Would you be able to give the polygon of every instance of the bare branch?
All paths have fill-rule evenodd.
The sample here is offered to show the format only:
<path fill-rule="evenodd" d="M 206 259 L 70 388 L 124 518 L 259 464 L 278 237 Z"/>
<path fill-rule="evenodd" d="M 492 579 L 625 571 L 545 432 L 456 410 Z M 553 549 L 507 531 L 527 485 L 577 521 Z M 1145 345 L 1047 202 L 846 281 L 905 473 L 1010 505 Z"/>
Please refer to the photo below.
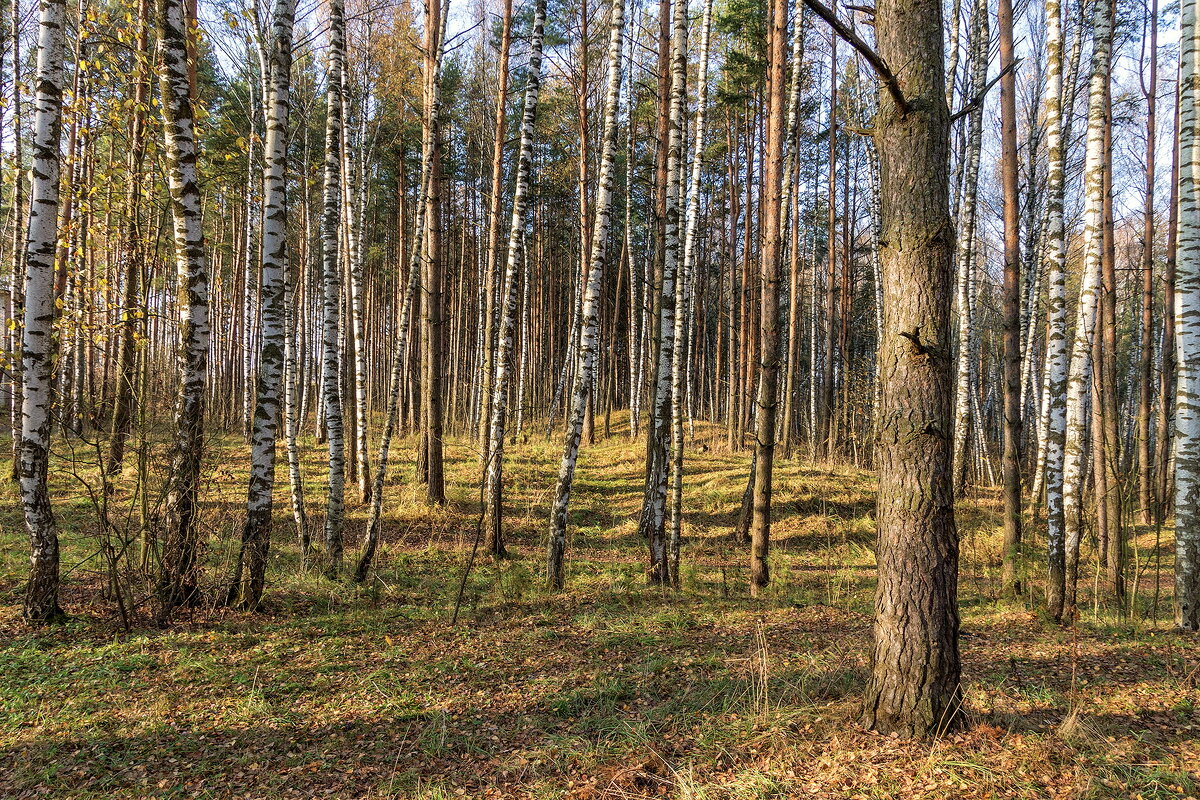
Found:
<path fill-rule="evenodd" d="M 891 95 L 901 115 L 906 116 L 909 110 L 909 105 L 901 90 L 897 79 L 882 57 L 869 46 L 838 18 L 834 12 L 816 0 L 804 0 L 805 4 L 830 25 L 834 32 L 858 51 L 873 68 Z"/>
<path fill-rule="evenodd" d="M 1016 68 L 1020 63 L 1022 59 L 1016 59 L 1002 70 L 991 80 L 984 86 L 982 90 L 959 110 L 953 114 L 950 119 L 951 124 L 970 113 L 981 107 L 986 95 L 992 87 L 1008 73 Z"/>

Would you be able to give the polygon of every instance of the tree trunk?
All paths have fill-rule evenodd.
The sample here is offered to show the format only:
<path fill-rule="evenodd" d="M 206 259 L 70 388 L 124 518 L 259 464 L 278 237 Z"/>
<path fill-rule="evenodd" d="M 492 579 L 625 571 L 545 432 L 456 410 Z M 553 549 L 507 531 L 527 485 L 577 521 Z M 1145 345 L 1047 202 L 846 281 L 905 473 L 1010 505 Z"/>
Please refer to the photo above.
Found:
<path fill-rule="evenodd" d="M 22 424 L 19 445 L 18 473 L 25 521 L 30 540 L 30 571 L 22 607 L 24 618 L 34 625 L 62 621 L 65 616 L 59 604 L 59 542 L 56 522 L 47 488 L 56 345 L 53 329 L 55 314 L 54 275 L 59 216 L 60 145 L 62 118 L 65 6 L 63 0 L 42 0 L 40 7 L 38 28 L 32 176 L 25 257 L 24 320 L 22 347 L 23 397 L 21 407 Z"/>
<path fill-rule="evenodd" d="M 1047 144 L 1047 224 L 1045 246 L 1047 265 L 1047 312 L 1045 472 L 1048 578 L 1046 598 L 1049 613 L 1056 621 L 1062 618 L 1065 594 L 1065 526 L 1063 489 L 1064 448 L 1067 412 L 1068 344 L 1066 293 L 1066 243 L 1063 211 L 1065 151 L 1062 114 L 1063 60 L 1062 14 L 1059 0 L 1045 0 L 1047 68 L 1043 102 Z"/>
<path fill-rule="evenodd" d="M 526 88 L 524 97 L 512 215 L 508 239 L 506 268 L 500 291 L 501 298 L 499 327 L 496 338 L 495 373 L 491 381 L 492 395 L 488 400 L 490 414 L 483 482 L 485 549 L 496 558 L 506 556 L 503 533 L 503 464 L 509 395 L 518 307 L 518 273 L 525 261 L 525 236 L 528 223 L 528 198 L 530 187 L 534 128 L 541 81 L 542 47 L 546 11 L 544 0 L 537 0 Z"/>
<path fill-rule="evenodd" d="M 1093 18 L 1093 51 L 1089 89 L 1088 121 L 1084 173 L 1085 196 L 1084 219 L 1084 269 L 1067 381 L 1066 418 L 1063 476 L 1063 492 L 1065 527 L 1065 569 L 1064 614 L 1071 618 L 1075 613 L 1079 550 L 1082 528 L 1082 498 L 1084 487 L 1084 438 L 1086 429 L 1085 400 L 1090 381 L 1092 344 L 1095 330 L 1101 284 L 1101 272 L 1104 180 L 1104 97 L 1106 89 L 1113 23 L 1106 2 L 1096 3 Z"/>
<path fill-rule="evenodd" d="M 124 286 L 116 383 L 106 469 L 110 475 L 119 474 L 123 467 L 126 443 L 130 432 L 137 377 L 137 342 L 140 335 L 144 335 L 141 311 L 143 303 L 141 285 L 143 243 L 139 234 L 141 228 L 142 172 L 146 149 L 146 118 L 150 89 L 149 66 L 149 33 L 150 21 L 149 0 L 139 0 L 138 13 L 137 55 L 134 76 L 134 102 L 130 127 L 130 145 L 127 176 L 126 219 L 121 255 Z"/>
<path fill-rule="evenodd" d="M 1178 352 L 1175 415 L 1176 446 L 1175 453 L 1176 510 L 1175 539 L 1175 620 L 1182 630 L 1200 631 L 1200 312 L 1200 200 L 1196 188 L 1200 183 L 1200 25 L 1197 19 L 1197 0 L 1183 0 L 1181 7 L 1180 173 L 1178 180 L 1178 250 L 1176 266 L 1176 329 Z"/>
<path fill-rule="evenodd" d="M 441 192 L 442 188 L 440 125 L 440 66 L 436 57 L 441 47 L 443 21 L 442 0 L 426 0 L 424 48 L 425 54 L 423 135 L 429 156 L 429 185 L 424 234 L 422 269 L 422 378 L 424 424 L 422 428 L 425 479 L 428 503 L 445 504 L 443 449 L 443 348 Z"/>
<path fill-rule="evenodd" d="M 624 0 L 613 0 L 610 10 L 608 63 L 601 150 L 600 173 L 596 198 L 594 231 L 590 237 L 591 250 L 581 312 L 581 332 L 570 411 L 552 512 L 547 574 L 548 585 L 554 590 L 562 590 L 564 582 L 563 560 L 565 548 L 569 501 L 591 387 L 594 380 L 598 346 L 600 295 L 612 214 L 612 189 L 618 127 L 617 113 L 621 79 L 622 40 L 624 27 Z M 538 8 L 545 8 L 541 0 Z"/>
<path fill-rule="evenodd" d="M 251 437 L 251 465 L 247 504 L 247 514 L 235 576 L 229 588 L 228 601 L 247 611 L 259 608 L 264 585 L 272 519 L 277 440 L 281 412 L 285 354 L 285 289 L 288 251 L 286 237 L 288 216 L 286 182 L 294 0 L 276 0 L 270 45 L 268 111 L 263 170 L 264 198 L 260 292 L 261 322 L 258 381 Z"/>
<path fill-rule="evenodd" d="M 1021 489 L 1021 326 L 1020 242 L 1016 115 L 1012 0 L 999 0 L 998 13 L 1000 68 L 1005 71 L 1000 81 L 1000 99 L 1002 123 L 1001 140 L 1001 180 L 1003 188 L 1004 257 L 1003 288 L 1003 372 L 1004 382 L 1003 415 L 1004 420 L 1002 474 L 1004 506 L 1003 522 L 1002 591 L 1014 596 L 1022 592 L 1019 570 L 1022 514 Z"/>
<path fill-rule="evenodd" d="M 1137 449 L 1138 479 L 1138 520 L 1143 525 L 1152 525 L 1154 467 L 1151 455 L 1151 423 L 1153 401 L 1154 343 L 1153 331 L 1155 290 L 1154 285 L 1155 188 L 1157 135 L 1157 82 L 1158 0 L 1150 0 L 1149 31 L 1149 44 L 1144 46 L 1143 61 L 1148 58 L 1148 64 L 1143 63 L 1141 71 L 1143 93 L 1147 102 L 1146 131 L 1146 178 L 1144 194 L 1141 266 L 1141 355 L 1138 367 L 1138 405 L 1135 436 Z"/>
<path fill-rule="evenodd" d="M 953 230 L 949 216 L 949 114 L 945 100 L 941 2 L 934 0 L 882 0 L 875 6 L 878 53 L 895 70 L 908 106 L 906 114 L 890 95 L 882 95 L 873 133 L 880 159 L 883 242 L 881 257 L 885 290 L 881 406 L 879 433 L 878 568 L 872 675 L 865 695 L 864 725 L 882 733 L 919 736 L 950 730 L 962 723 L 957 598 L 958 552 L 951 478 L 951 431 L 950 318 Z"/>
<path fill-rule="evenodd" d="M 198 601 L 197 568 L 198 533 L 196 527 L 198 485 L 203 452 L 210 330 L 209 325 L 208 270 L 202 221 L 194 119 L 194 93 L 188 41 L 190 23 L 183 0 L 160 0 L 159 56 L 161 64 L 162 98 L 178 285 L 179 332 L 177 360 L 179 377 L 175 448 L 168 483 L 166 503 L 166 528 L 159 590 L 162 620 L 166 620 L 174 607 Z"/>
<path fill-rule="evenodd" d="M 769 582 L 768 556 L 771 515 L 772 475 L 776 436 L 779 366 L 779 283 L 784 241 L 781 221 L 785 140 L 785 66 L 787 62 L 787 0 L 771 0 L 768 12 L 767 37 L 767 133 L 762 198 L 763 237 L 761 255 L 760 314 L 760 354 L 756 408 L 753 507 L 750 528 L 750 594 L 757 597 Z"/>
<path fill-rule="evenodd" d="M 329 0 L 329 53 L 327 71 L 323 214 L 321 224 L 323 305 L 322 324 L 322 403 L 325 414 L 325 428 L 328 445 L 328 492 L 324 533 L 327 559 L 326 574 L 332 579 L 338 578 L 343 552 L 345 462 L 343 411 L 340 362 L 340 270 L 341 174 L 340 143 L 344 112 L 341 93 L 342 76 L 345 69 L 345 24 L 343 0 Z"/>

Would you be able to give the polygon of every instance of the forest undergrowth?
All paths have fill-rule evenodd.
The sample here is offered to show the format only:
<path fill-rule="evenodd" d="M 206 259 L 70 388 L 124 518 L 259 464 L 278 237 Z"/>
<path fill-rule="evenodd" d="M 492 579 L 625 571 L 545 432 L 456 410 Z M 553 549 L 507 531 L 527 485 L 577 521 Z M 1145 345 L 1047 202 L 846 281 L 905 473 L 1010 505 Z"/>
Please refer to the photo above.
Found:
<path fill-rule="evenodd" d="M 303 566 L 280 470 L 265 612 L 251 615 L 210 606 L 182 610 L 169 628 L 152 626 L 148 592 L 136 579 L 140 548 L 133 521 L 156 510 L 133 496 L 134 465 L 106 493 L 97 471 L 51 464 L 51 482 L 62 529 L 65 625 L 31 631 L 20 622 L 20 592 L 27 564 L 15 486 L 0 488 L 0 797 L 680 798 L 1179 798 L 1200 796 L 1200 648 L 1170 628 L 1170 533 L 1139 528 L 1131 541 L 1137 589 L 1124 610 L 1094 600 L 1090 585 L 1081 587 L 1081 619 L 1063 628 L 1039 616 L 1043 567 L 1033 554 L 1025 560 L 1025 599 L 1000 598 L 999 498 L 981 490 L 960 501 L 962 652 L 970 728 L 932 741 L 912 742 L 870 734 L 856 724 L 857 699 L 866 680 L 874 574 L 874 477 L 868 470 L 787 457 L 776 464 L 770 589 L 753 601 L 746 589 L 746 546 L 731 538 L 751 451 L 729 452 L 723 430 L 698 423 L 687 461 L 681 592 L 647 587 L 635 516 L 641 505 L 644 447 L 620 421 L 582 453 L 571 513 L 566 593 L 550 594 L 542 587 L 548 522 L 560 442 L 525 436 L 509 450 L 506 532 L 510 558 L 496 563 L 480 553 L 463 587 L 458 625 L 450 622 L 477 528 L 479 456 L 465 438 L 446 442 L 448 507 L 427 508 L 412 466 L 417 440 L 403 439 L 386 492 L 382 551 L 366 585 L 329 582 L 316 564 Z M 233 561 L 248 469 L 243 442 L 228 436 L 210 441 L 203 492 L 207 594 L 215 600 Z M 323 471 L 318 447 L 307 446 L 304 478 L 312 510 L 321 505 Z M 362 535 L 367 507 L 348 503 L 348 555 Z M 1093 547 L 1086 545 L 1088 575 L 1096 572 Z M 318 542 L 322 518 L 313 513 L 309 524 Z"/>

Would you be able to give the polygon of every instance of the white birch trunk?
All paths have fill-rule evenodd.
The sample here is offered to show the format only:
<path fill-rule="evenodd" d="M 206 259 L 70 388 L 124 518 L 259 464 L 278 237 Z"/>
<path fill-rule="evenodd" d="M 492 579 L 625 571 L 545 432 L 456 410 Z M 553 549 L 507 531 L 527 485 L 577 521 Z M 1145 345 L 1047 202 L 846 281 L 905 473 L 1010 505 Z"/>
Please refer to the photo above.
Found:
<path fill-rule="evenodd" d="M 242 534 L 241 550 L 228 599 L 244 609 L 255 610 L 259 605 L 265 582 L 266 559 L 269 551 L 277 441 L 282 400 L 281 391 L 284 375 L 286 340 L 286 275 L 288 260 L 287 235 L 287 159 L 294 0 L 277 0 L 272 24 L 266 128 L 263 175 L 264 193 L 260 296 L 261 326 L 256 398 L 251 430 L 251 463 L 246 522 Z"/>
<path fill-rule="evenodd" d="M 22 362 L 24 389 L 22 400 L 18 471 L 25 522 L 30 539 L 30 572 L 22 610 L 26 620 L 38 624 L 59 621 L 64 615 L 58 601 L 59 579 L 59 543 L 56 522 L 48 495 L 47 480 L 54 364 L 56 349 L 53 327 L 55 314 L 54 269 L 58 230 L 60 148 L 62 113 L 65 6 L 63 0 L 42 0 L 39 11 L 32 175 L 25 257 L 25 296 Z"/>
<path fill-rule="evenodd" d="M 665 525 L 668 466 L 671 429 L 671 382 L 674 353 L 674 329 L 676 309 L 676 279 L 680 260 L 679 211 L 680 166 L 683 131 L 683 111 L 685 88 L 685 54 L 676 52 L 684 47 L 681 34 L 675 33 L 672 39 L 667 156 L 666 225 L 659 319 L 659 335 L 647 447 L 646 480 L 638 531 L 649 543 L 650 561 L 648 576 L 651 583 L 666 583 L 670 580 Z M 674 0 L 672 14 L 686 14 L 685 0 Z"/>
<path fill-rule="evenodd" d="M 692 283 L 695 259 L 707 107 L 709 54 L 712 11 L 712 0 L 705 0 L 701 26 L 700 60 L 697 81 L 697 112 L 694 130 L 693 158 L 687 194 L 686 217 L 682 259 L 682 272 L 676 283 L 676 306 L 683 311 L 676 314 L 673 334 L 675 355 L 672 367 L 672 474 L 670 520 L 667 557 L 670 583 L 679 589 L 678 569 L 682 536 L 682 511 L 684 448 L 684 432 L 683 425 L 685 380 L 689 359 L 687 324 L 691 317 L 688 313 L 692 300 Z M 682 13 L 676 23 L 677 38 L 683 39 L 687 13 Z M 681 44 L 681 59 L 686 60 L 686 51 Z M 793 82 L 798 96 L 798 78 Z"/>
<path fill-rule="evenodd" d="M 1112 21 L 1107 2 L 1098 2 L 1092 7 L 1093 43 L 1084 170 L 1085 201 L 1083 238 L 1084 252 L 1084 267 L 1067 380 L 1063 473 L 1063 488 L 1065 569 L 1064 614 L 1074 614 L 1078 568 L 1079 548 L 1082 531 L 1082 501 L 1085 480 L 1084 455 L 1087 427 L 1086 404 L 1091 378 L 1091 357 L 1101 280 L 1101 236 L 1103 220 L 1104 120 L 1104 98 L 1108 74 L 1112 33 Z"/>
<path fill-rule="evenodd" d="M 160 584 L 161 612 L 164 618 L 178 605 L 198 600 L 196 580 L 197 533 L 195 528 L 199 474 L 203 455 L 205 404 L 208 377 L 209 327 L 208 269 L 202 223 L 193 94 L 189 73 L 188 20 L 183 0 L 160 0 L 159 54 L 161 63 L 162 99 L 174 235 L 179 317 L 178 343 L 179 397 L 176 413 L 176 440 L 167 492 L 167 528 Z"/>
<path fill-rule="evenodd" d="M 1176 492 L 1175 556 L 1175 623 L 1184 630 L 1200 631 L 1200 195 L 1200 33 L 1200 23 L 1197 19 L 1197 0 L 1181 0 L 1181 37 L 1178 206 L 1175 319 L 1178 352 L 1176 378 L 1175 419 L 1175 470 Z"/>
<path fill-rule="evenodd" d="M 1065 528 L 1063 498 L 1063 475 L 1066 417 L 1068 362 L 1066 287 L 1066 247 L 1063 211 L 1065 146 L 1062 121 L 1063 65 L 1063 42 L 1060 0 L 1045 0 L 1047 66 L 1045 94 L 1043 102 L 1047 148 L 1047 221 L 1044 251 L 1047 275 L 1047 317 L 1046 370 L 1044 393 L 1044 421 L 1042 428 L 1044 467 L 1041 471 L 1045 485 L 1047 518 L 1048 608 L 1055 619 L 1061 618 L 1065 575 Z"/>
<path fill-rule="evenodd" d="M 329 479 L 325 525 L 326 566 L 329 577 L 336 578 L 340 569 L 343 547 L 345 463 L 343 413 L 339 364 L 340 318 L 339 224 L 341 219 L 340 142 L 343 123 L 341 90 L 342 78 L 345 68 L 345 25 L 343 0 L 329 0 L 329 50 L 327 76 L 323 217 L 321 223 L 323 303 L 322 328 L 322 401 L 328 445 Z"/>
<path fill-rule="evenodd" d="M 595 216 L 587 278 L 581 306 L 580 343 L 571 403 L 551 520 L 547 575 L 549 586 L 558 591 L 564 586 L 563 559 L 565 549 L 568 507 L 588 400 L 596 369 L 601 286 L 612 216 L 612 186 L 618 127 L 617 119 L 621 81 L 622 41 L 624 26 L 624 0 L 613 0 L 610 10 L 608 64 L 599 178 L 594 208 Z"/>

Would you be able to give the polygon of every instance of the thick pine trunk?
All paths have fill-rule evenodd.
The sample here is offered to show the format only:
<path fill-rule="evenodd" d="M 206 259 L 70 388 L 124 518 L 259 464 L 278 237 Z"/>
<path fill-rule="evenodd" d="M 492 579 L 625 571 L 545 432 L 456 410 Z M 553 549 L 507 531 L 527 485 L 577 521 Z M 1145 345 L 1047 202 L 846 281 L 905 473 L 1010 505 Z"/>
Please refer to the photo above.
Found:
<path fill-rule="evenodd" d="M 941 4 L 936 0 L 881 0 L 876 6 L 876 31 L 879 55 L 895 70 L 909 108 L 905 114 L 890 95 L 882 95 L 873 130 L 880 160 L 883 243 L 881 251 L 884 285 L 884 338 L 880 351 L 882 384 L 878 450 L 879 474 L 876 614 L 871 678 L 865 695 L 864 724 L 874 730 L 906 736 L 928 735 L 956 727 L 962 721 L 957 597 L 958 555 L 951 477 L 951 382 L 950 363 L 953 231 L 949 215 L 949 113 L 945 99 Z"/>

